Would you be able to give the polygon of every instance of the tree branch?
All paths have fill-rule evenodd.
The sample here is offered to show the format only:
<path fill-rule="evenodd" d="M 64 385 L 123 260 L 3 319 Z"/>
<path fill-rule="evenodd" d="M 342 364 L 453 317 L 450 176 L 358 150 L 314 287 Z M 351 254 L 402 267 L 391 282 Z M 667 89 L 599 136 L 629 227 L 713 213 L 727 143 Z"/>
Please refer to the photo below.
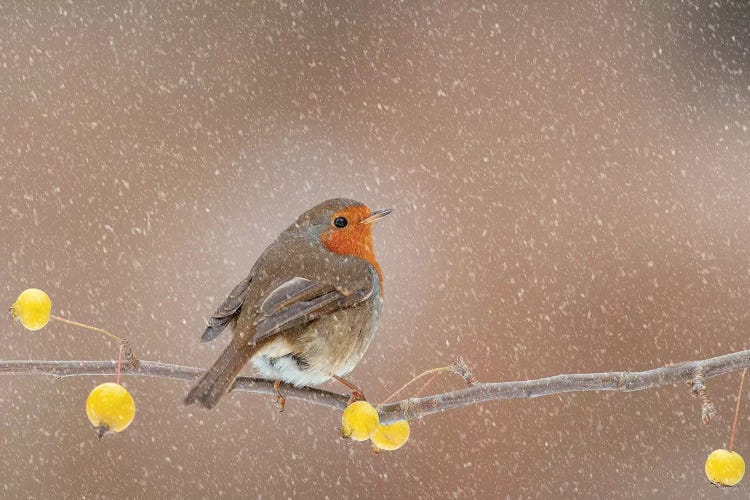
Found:
<path fill-rule="evenodd" d="M 683 362 L 640 372 L 625 371 L 578 374 L 566 374 L 533 380 L 489 383 L 472 383 L 467 387 L 454 391 L 421 398 L 412 398 L 388 404 L 379 409 L 381 422 L 388 423 L 402 419 L 415 420 L 432 414 L 493 400 L 526 399 L 571 392 L 600 391 L 630 392 L 649 389 L 672 384 L 706 379 L 750 367 L 750 349 L 704 360 Z M 0 374 L 36 374 L 62 377 L 115 374 L 117 366 L 115 361 L 0 361 Z M 147 376 L 187 381 L 193 381 L 204 372 L 198 368 L 141 360 L 138 367 L 122 366 L 123 375 Z M 286 397 L 340 410 L 346 407 L 348 396 L 313 388 L 299 388 L 284 385 L 282 391 Z M 233 391 L 275 395 L 272 381 L 248 377 L 238 377 L 233 386 Z"/>

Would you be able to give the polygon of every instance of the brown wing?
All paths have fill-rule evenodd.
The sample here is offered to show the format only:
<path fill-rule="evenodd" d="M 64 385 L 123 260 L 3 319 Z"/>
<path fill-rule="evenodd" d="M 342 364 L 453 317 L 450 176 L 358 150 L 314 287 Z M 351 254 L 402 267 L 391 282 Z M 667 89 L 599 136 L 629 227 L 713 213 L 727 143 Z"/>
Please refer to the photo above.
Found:
<path fill-rule="evenodd" d="M 214 313 L 209 320 L 208 325 L 201 338 L 201 342 L 208 342 L 213 340 L 221 334 L 229 323 L 238 315 L 246 297 L 252 278 L 252 274 L 247 277 L 234 288 L 229 295 Z"/>
<path fill-rule="evenodd" d="M 365 286 L 350 293 L 338 290 L 332 285 L 313 281 L 305 278 L 296 277 L 277 286 L 266 296 L 259 300 L 256 306 L 255 332 L 252 338 L 252 342 L 258 342 L 266 338 L 293 327 L 306 324 L 320 317 L 351 306 L 367 299 L 373 294 L 374 284 L 370 280 L 370 286 Z"/>

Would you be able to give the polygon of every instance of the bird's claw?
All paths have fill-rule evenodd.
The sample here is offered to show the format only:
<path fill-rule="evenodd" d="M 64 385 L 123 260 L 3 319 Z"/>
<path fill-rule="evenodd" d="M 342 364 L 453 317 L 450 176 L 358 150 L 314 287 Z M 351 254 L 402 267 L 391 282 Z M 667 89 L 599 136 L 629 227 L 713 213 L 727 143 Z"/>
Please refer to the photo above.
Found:
<path fill-rule="evenodd" d="M 350 397 L 347 404 L 351 404 L 357 401 L 366 401 L 366 397 L 360 388 L 355 385 L 342 377 L 336 375 L 332 375 L 332 379 L 333 378 L 342 384 L 350 390 Z"/>
<path fill-rule="evenodd" d="M 277 406 L 277 411 L 280 413 L 284 411 L 285 406 L 286 402 L 286 398 L 280 391 L 281 380 L 274 381 L 274 390 L 276 394 L 276 398 L 275 402 Z"/>
<path fill-rule="evenodd" d="M 361 390 L 357 389 L 352 391 L 350 394 L 350 397 L 347 403 L 347 405 L 349 405 L 357 401 L 366 401 L 366 398 L 364 394 Z"/>

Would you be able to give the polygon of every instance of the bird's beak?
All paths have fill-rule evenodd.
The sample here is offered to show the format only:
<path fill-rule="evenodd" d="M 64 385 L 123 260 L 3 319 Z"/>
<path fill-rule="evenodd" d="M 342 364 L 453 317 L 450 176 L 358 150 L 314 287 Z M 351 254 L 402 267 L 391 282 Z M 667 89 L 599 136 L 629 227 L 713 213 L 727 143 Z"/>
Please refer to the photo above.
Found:
<path fill-rule="evenodd" d="M 392 213 L 393 209 L 383 209 L 377 210 L 372 212 L 364 219 L 359 222 L 362 224 L 371 224 L 377 221 L 382 219 Z"/>

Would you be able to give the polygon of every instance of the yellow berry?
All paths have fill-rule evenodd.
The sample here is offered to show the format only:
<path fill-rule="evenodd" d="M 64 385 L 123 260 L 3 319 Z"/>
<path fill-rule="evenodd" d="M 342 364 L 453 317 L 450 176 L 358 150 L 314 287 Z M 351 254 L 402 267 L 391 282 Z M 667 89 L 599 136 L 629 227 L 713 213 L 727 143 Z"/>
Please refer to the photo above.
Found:
<path fill-rule="evenodd" d="M 103 383 L 94 388 L 90 393 L 86 402 L 86 412 L 89 420 L 96 430 L 100 437 L 111 431 L 120 432 L 129 426 L 135 416 L 135 403 L 130 393 L 120 384 L 112 383 Z"/>
<path fill-rule="evenodd" d="M 736 452 L 723 449 L 717 449 L 710 454 L 707 459 L 705 465 L 705 471 L 708 478 L 712 483 L 724 486 L 733 486 L 740 482 L 744 476 L 745 466 L 743 458 Z"/>
<path fill-rule="evenodd" d="M 376 450 L 396 450 L 405 444 L 409 437 L 410 433 L 410 428 L 409 424 L 405 419 L 391 424 L 381 424 L 370 438 Z"/>
<path fill-rule="evenodd" d="M 23 291 L 11 307 L 11 315 L 15 318 L 19 319 L 23 326 L 29 330 L 34 331 L 43 328 L 48 322 L 50 318 L 51 304 L 50 297 L 43 291 L 35 288 L 31 288 Z"/>
<path fill-rule="evenodd" d="M 379 417 L 377 412 L 373 406 L 367 401 L 356 401 L 348 406 L 344 411 L 342 417 L 342 436 L 353 439 L 357 441 L 365 441 L 374 433 L 379 424 Z"/>

